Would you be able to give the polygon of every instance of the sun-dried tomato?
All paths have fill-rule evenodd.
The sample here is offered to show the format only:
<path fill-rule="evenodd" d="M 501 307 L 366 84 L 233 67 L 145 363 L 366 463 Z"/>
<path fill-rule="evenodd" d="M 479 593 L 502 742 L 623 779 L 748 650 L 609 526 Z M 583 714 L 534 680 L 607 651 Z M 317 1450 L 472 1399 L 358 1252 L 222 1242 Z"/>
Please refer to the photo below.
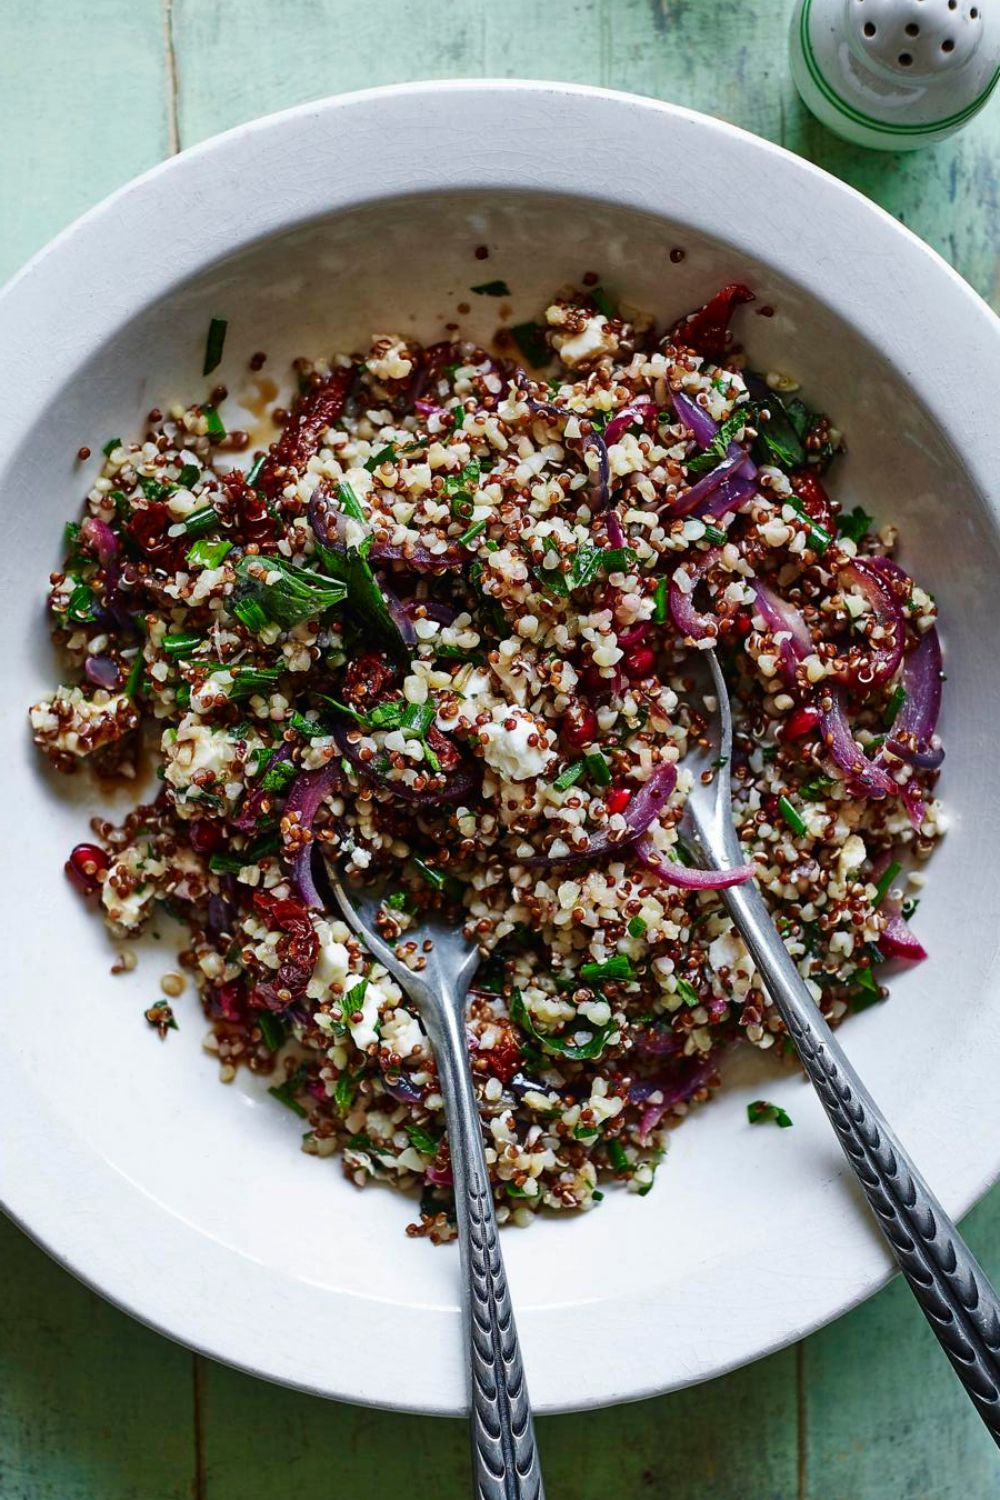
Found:
<path fill-rule="evenodd" d="M 830 499 L 819 477 L 811 469 L 798 469 L 791 474 L 790 479 L 793 490 L 810 518 L 820 526 L 831 533 L 836 529 Z"/>
<path fill-rule="evenodd" d="M 452 741 L 438 729 L 436 725 L 432 725 L 427 733 L 426 739 L 428 747 L 436 754 L 443 773 L 449 773 L 458 765 L 461 759 L 461 754 Z"/>
<path fill-rule="evenodd" d="M 397 676 L 397 669 L 384 651 L 369 651 L 356 657 L 347 665 L 342 691 L 345 699 L 356 706 L 372 707 L 379 699 L 388 685 Z"/>
<path fill-rule="evenodd" d="M 223 484 L 228 494 L 234 517 L 235 527 L 243 541 L 260 545 L 273 539 L 277 525 L 275 517 L 268 504 L 266 496 L 248 484 L 241 473 L 234 471 L 223 478 Z"/>
<path fill-rule="evenodd" d="M 169 537 L 168 530 L 176 521 L 163 501 L 150 501 L 142 508 L 135 511 L 125 526 L 126 535 L 135 547 L 145 558 L 159 567 L 169 570 L 180 566 L 186 549 L 184 538 Z"/>
<path fill-rule="evenodd" d="M 278 442 L 261 467 L 256 486 L 272 499 L 277 495 L 286 481 L 286 471 L 291 468 L 301 471 L 316 452 L 327 429 L 341 416 L 355 377 L 354 367 L 337 368 L 320 384 L 306 391 L 297 401 Z"/>
<path fill-rule="evenodd" d="M 521 1066 L 521 1050 L 512 1028 L 503 1024 L 499 1030 L 499 1038 L 491 1048 L 478 1051 L 475 1055 L 477 1063 L 482 1062 L 487 1073 L 498 1078 L 503 1083 L 508 1083 Z"/>
<path fill-rule="evenodd" d="M 282 933 L 277 949 L 280 964 L 274 980 L 258 985 L 252 998 L 255 1005 L 278 1010 L 301 996 L 309 982 L 319 951 L 318 937 L 305 906 L 294 900 L 276 898 L 268 891 L 254 891 L 253 904 L 271 925 Z M 283 999 L 286 991 L 289 999 Z"/>
<path fill-rule="evenodd" d="M 755 300 L 753 293 L 743 284 L 731 283 L 720 290 L 700 309 L 689 314 L 675 325 L 671 331 L 671 338 L 706 356 L 717 357 L 724 355 L 730 346 L 730 324 L 735 305 Z"/>

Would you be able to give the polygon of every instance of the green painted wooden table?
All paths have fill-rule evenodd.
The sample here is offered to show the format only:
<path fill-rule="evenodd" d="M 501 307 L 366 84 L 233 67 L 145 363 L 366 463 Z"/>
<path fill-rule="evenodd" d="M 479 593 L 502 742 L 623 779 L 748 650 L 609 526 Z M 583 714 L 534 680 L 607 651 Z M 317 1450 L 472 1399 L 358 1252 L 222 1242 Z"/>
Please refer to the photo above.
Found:
<path fill-rule="evenodd" d="M 55 231 L 116 186 L 174 151 L 248 118 L 333 92 L 407 79 L 485 75 L 561 78 L 642 92 L 715 113 L 793 148 L 861 188 L 943 252 L 984 296 L 1000 303 L 999 111 L 995 105 L 952 142 L 907 156 L 869 154 L 836 141 L 804 113 L 788 80 L 785 44 L 789 0 L 259 0 L 54 0 L 46 5 L 0 0 L 0 276 L 11 272 Z M 463 1424 L 364 1411 L 273 1388 L 188 1353 L 138 1325 L 77 1284 L 4 1220 L 0 1223 L 0 1500 L 268 1500 L 293 1493 L 299 1500 L 455 1500 L 468 1492 Z M 1000 1493 L 1000 1463 L 904 1288 L 896 1283 L 867 1305 L 795 1348 L 699 1389 L 602 1413 L 542 1420 L 540 1436 L 551 1500 L 803 1500 L 985 1500 Z M 1000 1280 L 1000 1188 L 968 1218 L 967 1233 L 990 1273 Z"/>

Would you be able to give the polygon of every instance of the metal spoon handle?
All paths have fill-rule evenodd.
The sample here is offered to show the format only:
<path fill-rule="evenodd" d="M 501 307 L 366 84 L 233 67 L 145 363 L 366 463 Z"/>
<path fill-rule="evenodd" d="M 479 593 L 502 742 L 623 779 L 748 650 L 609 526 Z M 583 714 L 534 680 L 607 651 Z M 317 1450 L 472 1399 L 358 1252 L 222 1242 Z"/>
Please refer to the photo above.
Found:
<path fill-rule="evenodd" d="M 755 884 L 733 887 L 721 895 L 781 1016 L 901 1270 L 969 1396 L 994 1439 L 1000 1446 L 1000 1301 L 980 1265 L 895 1136 L 817 1008 L 771 920 L 766 904 Z"/>
<path fill-rule="evenodd" d="M 544 1492 L 517 1332 L 505 1271 L 483 1145 L 482 1128 L 472 1081 L 461 1006 L 445 1004 L 435 1016 L 427 1015 L 445 1108 L 452 1164 L 462 1268 L 463 1308 L 470 1360 L 470 1417 L 475 1500 L 544 1500 Z"/>

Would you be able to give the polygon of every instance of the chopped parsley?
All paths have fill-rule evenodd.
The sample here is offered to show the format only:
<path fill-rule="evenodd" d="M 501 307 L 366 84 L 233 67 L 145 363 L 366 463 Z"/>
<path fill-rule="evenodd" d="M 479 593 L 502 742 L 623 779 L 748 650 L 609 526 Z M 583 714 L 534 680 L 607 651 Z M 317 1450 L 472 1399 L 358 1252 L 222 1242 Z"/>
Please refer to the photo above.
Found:
<path fill-rule="evenodd" d="M 348 589 L 344 582 L 294 565 L 274 556 L 243 555 L 234 566 L 239 586 L 229 605 L 231 612 L 251 631 L 258 633 L 272 623 L 288 628 L 305 620 L 318 617 L 347 598 Z"/>
<path fill-rule="evenodd" d="M 575 1061 L 592 1060 L 601 1056 L 609 1039 L 618 1030 L 615 1022 L 612 1018 L 605 1025 L 590 1032 L 582 1042 L 576 1039 L 585 1032 L 579 1027 L 568 1037 L 555 1037 L 538 1031 L 519 990 L 515 988 L 510 996 L 509 1013 L 512 1021 L 535 1040 L 544 1052 L 553 1056 L 559 1056 Z"/>
<path fill-rule="evenodd" d="M 308 1066 L 302 1063 L 283 1083 L 270 1087 L 268 1093 L 296 1114 L 303 1118 L 307 1117 L 307 1111 L 299 1102 L 296 1096 L 301 1092 L 308 1076 Z"/>
<path fill-rule="evenodd" d="M 404 1128 L 411 1144 L 421 1154 L 431 1157 L 436 1156 L 440 1142 L 419 1125 L 409 1125 Z"/>
<path fill-rule="evenodd" d="M 636 977 L 631 961 L 627 955 L 616 955 L 610 959 L 602 962 L 589 962 L 582 965 L 579 972 L 581 979 L 588 985 L 609 981 L 629 981 Z"/>
<path fill-rule="evenodd" d="M 687 461 L 687 471 L 689 476 L 708 472 L 715 468 L 727 455 L 729 447 L 735 440 L 736 434 L 742 430 L 752 418 L 753 412 L 748 406 L 738 407 L 724 422 L 707 448 Z"/>
<path fill-rule="evenodd" d="M 754 1125 L 762 1123 L 775 1123 L 782 1129 L 791 1127 L 793 1122 L 785 1110 L 765 1100 L 756 1100 L 747 1105 L 747 1117 L 750 1124 Z"/>
<path fill-rule="evenodd" d="M 285 1040 L 285 1027 L 279 1016 L 269 1010 L 261 1010 L 256 1017 L 256 1023 L 261 1033 L 262 1039 L 271 1052 L 278 1052 Z"/>
<path fill-rule="evenodd" d="M 509 331 L 515 344 L 528 363 L 534 368 L 542 368 L 551 362 L 552 352 L 547 340 L 545 327 L 534 321 L 529 321 L 512 326 Z"/>
<path fill-rule="evenodd" d="M 498 279 L 492 281 L 476 285 L 470 288 L 471 292 L 477 295 L 493 297 L 508 297 L 512 295 L 506 280 Z"/>
<path fill-rule="evenodd" d="M 901 865 L 894 860 L 886 869 L 875 884 L 876 895 L 873 905 L 877 907 L 884 899 L 894 881 L 901 871 Z"/>
<path fill-rule="evenodd" d="M 859 506 L 855 506 L 850 513 L 839 517 L 837 525 L 839 535 L 859 543 L 871 528 L 874 518 L 868 514 Z"/>

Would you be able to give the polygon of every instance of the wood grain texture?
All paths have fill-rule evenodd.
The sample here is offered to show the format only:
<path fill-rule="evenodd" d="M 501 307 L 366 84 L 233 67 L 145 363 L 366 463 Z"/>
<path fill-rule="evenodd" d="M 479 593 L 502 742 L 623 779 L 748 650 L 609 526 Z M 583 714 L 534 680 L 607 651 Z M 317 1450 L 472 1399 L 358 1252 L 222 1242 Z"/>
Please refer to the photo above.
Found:
<path fill-rule="evenodd" d="M 170 148 L 169 103 L 161 0 L 94 0 L 37 5 L 7 0 L 0 6 L 0 133 L 0 280 L 5 278 L 61 228 L 108 193 L 161 160 Z"/>
<path fill-rule="evenodd" d="M 785 38 L 789 0 L 394 0 L 167 0 L 50 0 L 45 7 L 0 0 L 0 275 L 5 275 L 74 215 L 175 148 L 262 113 L 343 90 L 422 77 L 515 76 L 579 81 L 633 90 L 703 109 L 781 142 L 848 180 L 935 245 L 985 295 L 1000 304 L 999 112 L 995 104 L 953 141 L 914 154 L 882 155 L 839 143 L 803 111 L 787 77 Z M 267 1500 L 290 1493 L 303 1500 L 407 1496 L 409 1500 L 458 1500 L 469 1493 L 465 1426 L 357 1409 L 275 1388 L 193 1356 L 133 1323 L 62 1272 L 8 1223 L 0 1223 L 0 1500 Z M 999 1489 L 994 1451 L 902 1284 L 801 1345 L 701 1388 L 624 1408 L 539 1422 L 539 1440 L 551 1500 L 993 1500 Z M 1000 1278 L 1000 1189 L 968 1218 L 969 1241 L 995 1279 Z M 795 233 L 794 213 L 775 222 L 776 234 Z"/>

